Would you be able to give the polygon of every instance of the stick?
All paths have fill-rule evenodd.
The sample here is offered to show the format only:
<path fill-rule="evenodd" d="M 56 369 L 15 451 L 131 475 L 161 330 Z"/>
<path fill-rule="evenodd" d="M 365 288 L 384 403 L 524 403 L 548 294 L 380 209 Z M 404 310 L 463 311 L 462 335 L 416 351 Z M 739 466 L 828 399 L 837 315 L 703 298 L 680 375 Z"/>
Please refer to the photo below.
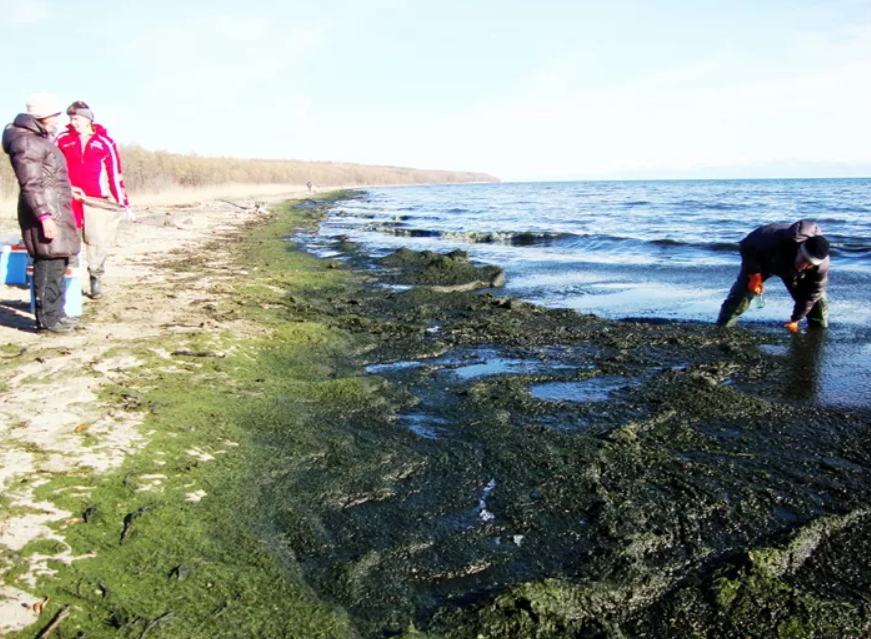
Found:
<path fill-rule="evenodd" d="M 47 627 L 36 636 L 36 639 L 44 639 L 50 635 L 64 620 L 69 614 L 72 606 L 68 604 L 54 617 Z"/>
<path fill-rule="evenodd" d="M 173 356 L 205 357 L 221 358 L 225 357 L 225 354 L 216 352 L 204 351 L 192 351 L 184 349 L 178 349 L 172 352 Z"/>
<path fill-rule="evenodd" d="M 139 639 L 144 639 L 149 632 L 166 621 L 170 619 L 174 616 L 174 612 L 168 612 L 164 614 L 151 621 L 140 636 Z"/>
<path fill-rule="evenodd" d="M 225 199 L 220 199 L 219 201 L 227 203 L 237 207 L 241 209 L 246 210 L 251 207 L 241 206 L 243 205 L 241 205 Z"/>

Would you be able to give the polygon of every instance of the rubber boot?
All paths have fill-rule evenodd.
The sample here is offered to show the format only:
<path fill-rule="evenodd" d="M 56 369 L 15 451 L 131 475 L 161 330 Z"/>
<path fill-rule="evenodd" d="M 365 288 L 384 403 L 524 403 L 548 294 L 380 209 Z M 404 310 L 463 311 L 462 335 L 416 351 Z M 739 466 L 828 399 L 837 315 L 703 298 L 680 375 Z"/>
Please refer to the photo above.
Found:
<path fill-rule="evenodd" d="M 91 276 L 90 279 L 90 295 L 91 299 L 100 299 L 103 295 L 101 283 L 99 277 Z"/>

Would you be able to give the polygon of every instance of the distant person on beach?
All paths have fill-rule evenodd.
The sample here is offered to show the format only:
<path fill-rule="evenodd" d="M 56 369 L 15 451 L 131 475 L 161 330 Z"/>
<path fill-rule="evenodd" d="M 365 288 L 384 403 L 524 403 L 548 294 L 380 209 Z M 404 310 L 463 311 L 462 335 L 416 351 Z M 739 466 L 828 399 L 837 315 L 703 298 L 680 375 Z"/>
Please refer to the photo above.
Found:
<path fill-rule="evenodd" d="M 792 316 L 786 327 L 797 333 L 801 319 L 807 318 L 809 327 L 825 329 L 828 325 L 828 305 L 825 292 L 828 280 L 829 264 L 829 243 L 816 223 L 810 220 L 801 220 L 792 224 L 772 224 L 759 227 L 744 238 L 739 244 L 742 261 L 738 276 L 721 308 L 716 326 L 731 327 L 749 307 L 754 297 L 763 295 L 765 281 L 774 274 L 780 277 L 794 301 Z"/>
<path fill-rule="evenodd" d="M 311 181 L 308 181 L 306 184 L 307 187 L 309 192 L 311 192 L 313 187 L 313 185 Z"/>
<path fill-rule="evenodd" d="M 86 259 L 90 280 L 90 297 L 95 300 L 103 296 L 101 279 L 105 272 L 105 263 L 115 243 L 118 225 L 129 207 L 129 203 L 123 179 L 121 161 L 116 144 L 103 126 L 94 122 L 94 114 L 86 102 L 76 100 L 66 109 L 71 122 L 58 138 L 57 144 L 67 160 L 71 182 L 76 200 L 73 204 L 79 226 L 83 228 L 83 238 L 86 249 Z"/>
<path fill-rule="evenodd" d="M 78 320 L 65 316 L 65 274 L 70 258 L 80 251 L 80 240 L 72 209 L 72 192 L 65 157 L 52 141 L 62 112 L 58 98 L 52 94 L 40 93 L 32 95 L 27 103 L 27 112 L 18 115 L 12 123 L 6 126 L 2 138 L 3 149 L 9 156 L 20 187 L 18 206 L 18 220 L 28 253 L 33 260 L 33 278 L 37 331 L 51 333 L 67 333 Z"/>

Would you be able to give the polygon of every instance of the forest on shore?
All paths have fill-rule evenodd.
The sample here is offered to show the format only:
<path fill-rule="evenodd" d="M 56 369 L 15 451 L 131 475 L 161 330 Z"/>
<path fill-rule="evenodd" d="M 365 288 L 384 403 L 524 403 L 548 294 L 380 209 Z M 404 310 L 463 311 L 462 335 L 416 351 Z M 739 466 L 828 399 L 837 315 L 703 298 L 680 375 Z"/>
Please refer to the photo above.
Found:
<path fill-rule="evenodd" d="M 431 170 L 322 161 L 247 159 L 223 157 L 204 157 L 193 154 L 182 154 L 148 150 L 138 145 L 120 145 L 126 188 L 133 193 L 155 193 L 178 188 L 205 188 L 231 184 L 284 184 L 303 185 L 310 181 L 318 187 L 461 183 L 476 182 L 499 182 L 498 178 L 482 173 L 442 170 Z M 0 200 L 13 198 L 18 193 L 18 185 L 10 163 L 5 158 L 0 164 Z"/>

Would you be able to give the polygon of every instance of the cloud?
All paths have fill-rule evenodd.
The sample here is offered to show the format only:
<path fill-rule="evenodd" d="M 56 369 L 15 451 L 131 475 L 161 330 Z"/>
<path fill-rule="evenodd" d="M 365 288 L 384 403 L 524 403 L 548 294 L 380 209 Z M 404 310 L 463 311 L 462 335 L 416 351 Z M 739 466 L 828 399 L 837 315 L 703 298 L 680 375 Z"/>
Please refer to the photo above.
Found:
<path fill-rule="evenodd" d="M 49 17 L 48 3 L 43 0 L 0 0 L 0 25 L 16 25 L 33 23 L 45 20 Z"/>

